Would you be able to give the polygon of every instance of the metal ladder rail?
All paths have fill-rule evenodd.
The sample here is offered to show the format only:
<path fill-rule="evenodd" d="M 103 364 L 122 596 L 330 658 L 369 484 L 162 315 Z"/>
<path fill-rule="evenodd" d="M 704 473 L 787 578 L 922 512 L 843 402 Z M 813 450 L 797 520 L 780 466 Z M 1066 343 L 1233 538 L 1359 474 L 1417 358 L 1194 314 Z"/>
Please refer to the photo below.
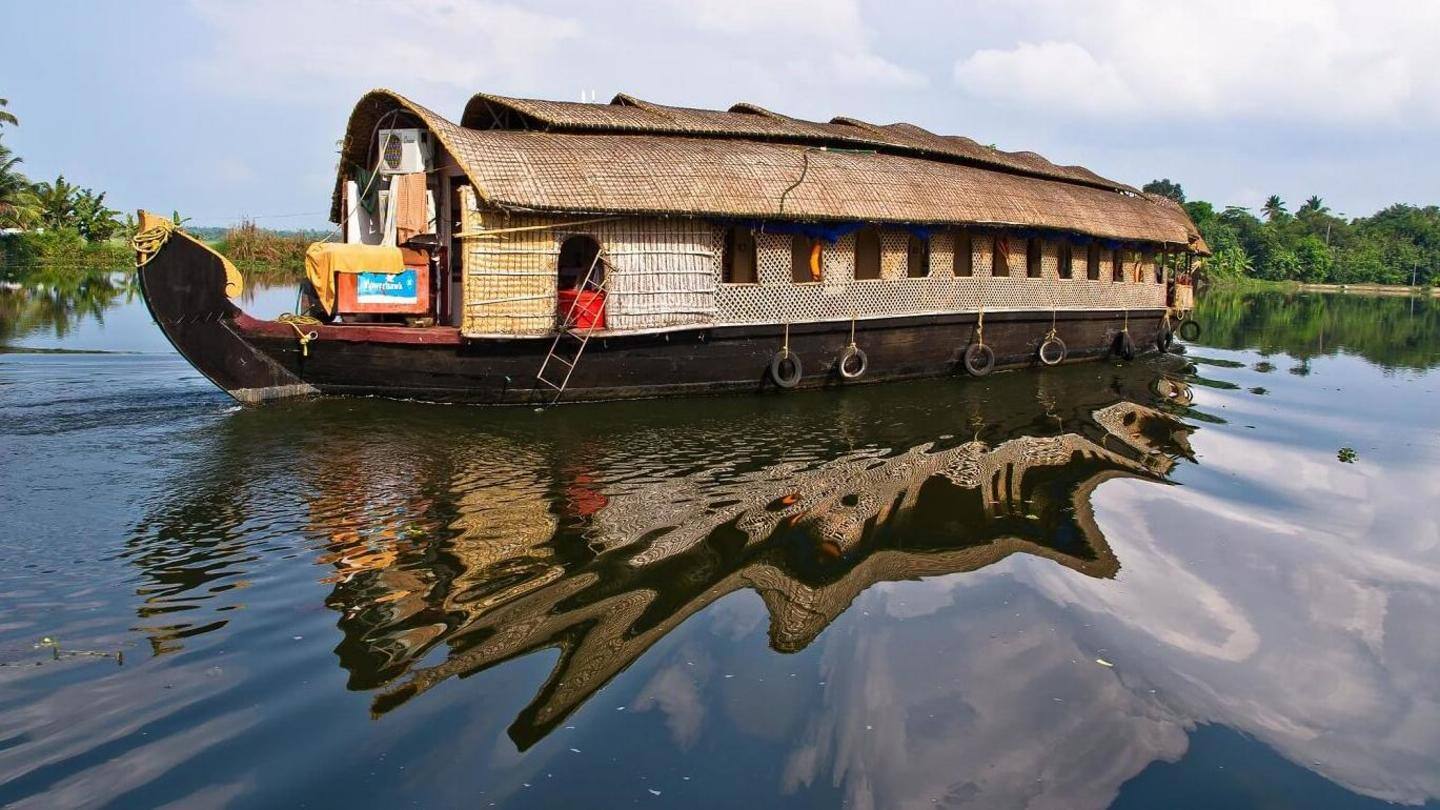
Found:
<path fill-rule="evenodd" d="M 580 334 L 573 327 L 580 301 L 578 295 L 561 322 L 559 330 L 545 359 L 536 375 L 536 381 L 555 391 L 548 404 L 552 405 L 559 401 L 597 325 L 594 321 Z M 605 292 L 610 278 L 610 272 L 604 272 L 599 283 L 594 282 L 595 269 L 603 266 L 613 270 L 598 252 L 579 287 L 581 291 Z M 550 366 L 551 360 L 565 367 L 564 377 L 558 384 L 544 376 Z M 562 356 L 558 348 L 567 337 L 579 343 L 573 355 L 568 361 Z"/>

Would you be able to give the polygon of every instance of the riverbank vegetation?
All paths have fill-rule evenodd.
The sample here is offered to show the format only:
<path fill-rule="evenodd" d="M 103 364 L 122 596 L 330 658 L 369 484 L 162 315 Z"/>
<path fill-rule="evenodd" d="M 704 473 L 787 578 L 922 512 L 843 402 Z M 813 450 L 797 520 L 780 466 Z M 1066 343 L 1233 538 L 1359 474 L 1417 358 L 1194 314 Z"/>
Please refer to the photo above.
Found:
<path fill-rule="evenodd" d="M 1257 214 L 1237 205 L 1218 209 L 1207 201 L 1187 200 L 1180 185 L 1167 179 L 1148 183 L 1143 190 L 1164 195 L 1184 205 L 1214 254 L 1207 264 L 1207 274 L 1215 281 L 1263 280 L 1281 282 L 1434 286 L 1440 279 L 1440 206 L 1393 205 L 1369 216 L 1350 218 L 1334 213 L 1321 197 L 1313 195 L 1292 212 L 1279 195 L 1271 195 Z"/>
<path fill-rule="evenodd" d="M 105 193 L 68 181 L 63 174 L 50 181 L 33 182 L 21 171 L 23 160 L 4 143 L 4 128 L 18 126 L 19 120 L 8 108 L 8 101 L 0 97 L 0 282 L 33 284 L 59 273 L 68 274 L 73 282 L 90 283 L 97 274 L 129 270 L 133 256 L 128 242 L 138 228 L 135 218 L 108 207 Z M 268 281 L 293 281 L 303 276 L 304 252 L 309 243 L 321 235 L 305 231 L 279 232 L 266 230 L 247 220 L 230 229 L 186 229 L 211 242 L 247 273 Z M 174 211 L 171 220 L 184 226 L 186 219 Z"/>
<path fill-rule="evenodd" d="M 310 244 L 324 236 L 308 232 L 278 232 L 260 228 L 252 221 L 247 220 L 226 231 L 222 237 L 214 242 L 215 248 L 235 263 L 243 272 L 257 274 L 269 280 L 297 280 L 303 276 L 305 252 Z"/>

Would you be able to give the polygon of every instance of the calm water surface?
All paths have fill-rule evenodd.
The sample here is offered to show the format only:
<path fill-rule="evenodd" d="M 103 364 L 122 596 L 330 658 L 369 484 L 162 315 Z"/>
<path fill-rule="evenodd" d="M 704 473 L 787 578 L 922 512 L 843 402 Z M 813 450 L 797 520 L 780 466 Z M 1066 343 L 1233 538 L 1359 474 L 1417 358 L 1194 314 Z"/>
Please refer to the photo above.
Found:
<path fill-rule="evenodd" d="M 19 807 L 501 806 L 506 807 L 1355 807 L 1436 803 L 1440 788 L 1440 305 L 1403 299 L 1211 295 L 1199 316 L 1206 330 L 1184 356 L 825 393 L 564 407 L 548 412 L 335 399 L 240 410 L 177 358 L 124 285 L 110 291 L 0 291 L 0 584 L 0 805 Z M 292 292 L 271 289 L 246 304 L 263 316 L 285 310 Z"/>

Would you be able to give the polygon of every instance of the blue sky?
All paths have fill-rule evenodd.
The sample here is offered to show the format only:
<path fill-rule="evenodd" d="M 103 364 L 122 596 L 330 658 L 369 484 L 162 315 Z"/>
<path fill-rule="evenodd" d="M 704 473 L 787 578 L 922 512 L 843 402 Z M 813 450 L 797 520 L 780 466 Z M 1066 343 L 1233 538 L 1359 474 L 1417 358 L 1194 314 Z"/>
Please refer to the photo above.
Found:
<path fill-rule="evenodd" d="M 1431 56 L 1440 26 L 1440 3 L 1346 0 L 972 0 L 961 2 L 758 0 L 639 0 L 621 3 L 544 0 L 523 4 L 453 0 L 282 0 L 107 3 L 0 1 L 0 92 L 22 124 L 4 135 L 33 179 L 66 178 L 105 191 L 114 208 L 178 209 L 199 224 L 227 224 L 246 214 L 268 227 L 322 226 L 327 218 L 336 149 L 350 107 L 367 88 L 388 86 L 456 119 L 472 91 L 573 100 L 589 90 L 602 102 L 620 91 L 663 103 L 723 107 L 744 99 L 787 114 L 824 120 L 842 114 L 880 123 L 904 121 L 1011 149 L 1028 149 L 1138 185 L 1161 175 L 1181 182 L 1191 197 L 1255 207 L 1272 192 L 1295 204 L 1318 193 L 1338 212 L 1361 216 L 1392 202 L 1440 203 L 1440 76 Z"/>

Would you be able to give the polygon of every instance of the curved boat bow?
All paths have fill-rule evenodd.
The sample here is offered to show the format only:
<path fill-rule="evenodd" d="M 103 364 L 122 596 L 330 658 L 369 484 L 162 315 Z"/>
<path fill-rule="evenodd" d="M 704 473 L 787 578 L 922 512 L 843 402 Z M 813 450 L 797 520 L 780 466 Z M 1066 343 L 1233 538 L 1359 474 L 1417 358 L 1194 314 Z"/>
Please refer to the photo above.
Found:
<path fill-rule="evenodd" d="M 206 377 L 242 404 L 254 404 L 274 399 L 315 394 L 317 390 L 259 350 L 242 335 L 236 321 L 247 317 L 230 299 L 243 289 L 243 280 L 232 264 L 212 248 L 173 226 L 169 221 L 141 211 L 137 251 L 137 270 L 141 291 L 152 317 L 178 352 Z"/>

